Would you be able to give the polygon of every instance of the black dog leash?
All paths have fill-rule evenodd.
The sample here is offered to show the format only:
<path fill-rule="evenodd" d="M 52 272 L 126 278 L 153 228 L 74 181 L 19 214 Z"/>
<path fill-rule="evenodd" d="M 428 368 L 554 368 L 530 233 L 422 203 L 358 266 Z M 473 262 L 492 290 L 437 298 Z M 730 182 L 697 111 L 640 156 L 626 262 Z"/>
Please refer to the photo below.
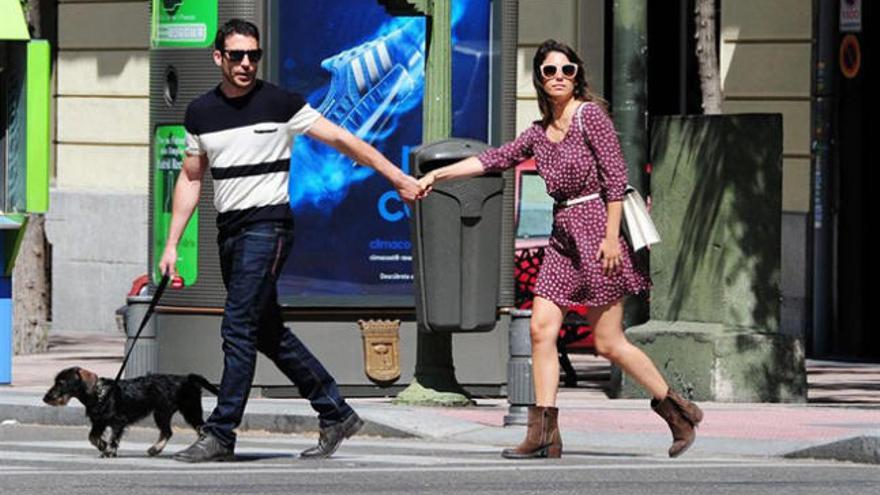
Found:
<path fill-rule="evenodd" d="M 132 351 L 140 335 L 153 313 L 156 306 L 168 284 L 170 279 L 170 278 L 167 274 L 162 277 L 150 302 L 148 309 L 143 318 L 140 324 L 140 326 L 133 339 L 115 379 L 117 382 L 121 377 L 126 365 Z"/>

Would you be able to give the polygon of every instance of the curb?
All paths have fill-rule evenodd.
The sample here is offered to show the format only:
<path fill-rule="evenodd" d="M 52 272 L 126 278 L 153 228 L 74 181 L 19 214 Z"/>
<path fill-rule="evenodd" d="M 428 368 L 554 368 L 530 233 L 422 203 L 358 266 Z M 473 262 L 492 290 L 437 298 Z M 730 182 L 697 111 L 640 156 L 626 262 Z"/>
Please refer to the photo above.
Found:
<path fill-rule="evenodd" d="M 880 464 L 880 436 L 858 436 L 822 445 L 811 447 L 786 454 L 782 457 L 790 459 L 817 459 L 843 461 L 867 464 Z"/>
<path fill-rule="evenodd" d="M 523 428 L 500 428 L 462 419 L 451 418 L 414 408 L 388 408 L 363 404 L 354 406 L 364 422 L 364 426 L 357 436 L 393 439 L 415 439 L 447 441 L 496 446 L 512 444 L 520 440 Z M 805 442 L 750 443 L 738 449 L 726 444 L 732 440 L 720 438 L 706 438 L 695 450 L 705 455 L 761 456 L 782 459 L 814 459 L 880 465 L 880 429 L 867 429 L 852 437 L 811 446 Z M 249 412 L 245 413 L 239 431 L 261 431 L 284 434 L 316 434 L 320 431 L 318 419 L 307 404 L 271 404 L 255 402 L 248 406 Z M 0 402 L 0 423 L 7 421 L 23 424 L 54 426 L 91 426 L 83 407 L 77 403 L 62 407 L 52 407 L 42 404 L 39 396 L 27 394 L 10 395 Z M 628 436 L 622 439 L 619 433 L 593 433 L 573 432 L 569 436 L 578 451 L 615 451 L 624 450 L 634 455 L 647 455 L 665 450 L 668 440 L 665 434 L 639 436 L 637 440 Z M 152 418 L 148 417 L 134 425 L 146 428 L 155 428 Z M 173 425 L 182 429 L 190 428 L 179 415 L 175 415 Z M 213 400 L 205 400 L 203 410 L 213 410 Z"/>
<path fill-rule="evenodd" d="M 14 420 L 21 424 L 60 426 L 90 426 L 91 422 L 85 414 L 84 408 L 80 406 L 57 407 L 28 405 L 0 404 L 0 422 Z M 275 433 L 299 434 L 308 433 L 318 434 L 320 429 L 317 417 L 298 414 L 245 413 L 238 431 L 259 430 Z M 404 430 L 366 418 L 361 414 L 365 426 L 355 436 L 373 436 L 385 438 L 417 438 L 418 436 Z M 191 428 L 179 415 L 175 415 L 171 425 L 182 428 Z M 148 417 L 132 425 L 150 428 L 155 428 L 152 418 Z"/>

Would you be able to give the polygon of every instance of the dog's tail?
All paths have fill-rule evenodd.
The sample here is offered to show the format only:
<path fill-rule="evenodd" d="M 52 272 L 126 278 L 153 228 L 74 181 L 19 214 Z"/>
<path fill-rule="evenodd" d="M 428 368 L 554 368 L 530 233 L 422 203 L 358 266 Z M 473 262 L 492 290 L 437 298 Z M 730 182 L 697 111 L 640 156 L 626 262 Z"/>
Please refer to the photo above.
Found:
<path fill-rule="evenodd" d="M 202 376 L 197 374 L 189 374 L 188 377 L 189 381 L 198 385 L 202 388 L 210 392 L 215 395 L 219 395 L 219 389 Z"/>

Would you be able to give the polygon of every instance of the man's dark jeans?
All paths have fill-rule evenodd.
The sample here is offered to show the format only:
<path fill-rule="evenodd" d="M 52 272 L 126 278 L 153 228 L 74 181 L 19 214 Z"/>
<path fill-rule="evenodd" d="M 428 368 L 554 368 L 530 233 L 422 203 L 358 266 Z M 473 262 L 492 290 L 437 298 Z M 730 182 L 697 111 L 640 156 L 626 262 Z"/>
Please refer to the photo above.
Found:
<path fill-rule="evenodd" d="M 277 299 L 277 277 L 284 264 L 293 242 L 293 226 L 283 222 L 258 222 L 246 226 L 238 232 L 218 239 L 223 280 L 227 290 L 227 296 L 221 330 L 223 342 L 224 366 L 217 406 L 207 421 L 205 430 L 217 437 L 226 447 L 234 446 L 236 436 L 233 430 L 240 424 L 249 394 L 255 370 L 256 354 L 258 350 L 270 358 L 281 371 L 296 385 L 300 394 L 310 400 L 311 406 L 318 412 L 321 428 L 341 421 L 353 412 L 341 396 L 334 379 L 295 335 L 284 327 Z"/>

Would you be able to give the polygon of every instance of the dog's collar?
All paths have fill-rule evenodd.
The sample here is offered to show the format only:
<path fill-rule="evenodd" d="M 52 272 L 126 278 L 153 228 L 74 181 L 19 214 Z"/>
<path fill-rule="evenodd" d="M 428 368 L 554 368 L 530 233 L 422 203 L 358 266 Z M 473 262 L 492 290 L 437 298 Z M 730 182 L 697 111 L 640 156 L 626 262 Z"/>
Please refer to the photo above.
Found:
<path fill-rule="evenodd" d="M 111 388 L 107 382 L 103 379 L 99 379 L 96 385 L 96 403 L 98 404 L 102 403 L 109 393 Z"/>

